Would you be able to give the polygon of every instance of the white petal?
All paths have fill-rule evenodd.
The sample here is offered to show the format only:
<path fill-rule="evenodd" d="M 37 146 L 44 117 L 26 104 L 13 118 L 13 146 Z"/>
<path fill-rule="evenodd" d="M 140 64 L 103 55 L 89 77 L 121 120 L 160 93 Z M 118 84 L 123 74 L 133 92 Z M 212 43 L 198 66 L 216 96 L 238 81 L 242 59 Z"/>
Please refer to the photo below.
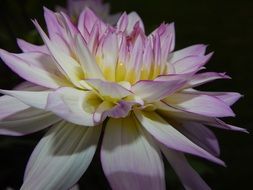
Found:
<path fill-rule="evenodd" d="M 47 90 L 43 91 L 25 91 L 7 90 L 1 90 L 0 88 L 0 93 L 12 96 L 16 98 L 22 102 L 32 107 L 38 108 L 41 109 L 45 109 L 47 102 L 48 94 L 52 91 Z"/>
<path fill-rule="evenodd" d="M 96 150 L 97 145 L 100 134 L 100 127 L 87 128 L 83 126 L 79 126 L 65 122 L 61 122 L 61 123 L 51 128 L 49 131 L 42 139 L 36 147 L 31 156 L 26 169 L 24 180 L 21 190 L 34 189 L 38 190 L 53 189 L 66 190 L 72 187 L 79 179 L 87 169 L 93 157 Z"/>
<path fill-rule="evenodd" d="M 37 109 L 30 108 L 26 110 L 24 110 L 20 113 L 17 113 L 11 117 L 4 120 L 0 121 L 0 134 L 3 135 L 17 136 L 21 136 L 36 132 L 46 128 L 56 123 L 61 120 L 60 118 L 53 114 L 49 112 L 45 112 L 41 110 Z"/>
<path fill-rule="evenodd" d="M 59 121 L 61 119 L 49 112 L 46 112 L 42 110 L 29 107 L 18 100 L 12 97 L 8 96 L 1 96 L 0 99 L 0 134 L 5 135 L 17 136 L 24 135 L 38 131 L 50 126 L 51 125 Z"/>
<path fill-rule="evenodd" d="M 27 105 L 18 100 L 17 99 L 7 95 L 2 95 L 4 96 L 0 96 L 0 118 L 1 120 L 14 114 L 20 111 L 22 111 L 28 109 L 30 106 Z"/>
<path fill-rule="evenodd" d="M 97 107 L 101 102 L 101 101 L 93 92 L 78 90 L 74 88 L 63 87 L 54 92 L 50 93 L 48 97 L 48 100 L 46 109 L 53 112 L 60 117 L 68 121 L 79 125 L 94 126 L 95 124 L 93 120 L 93 114 L 95 111 Z"/>
<path fill-rule="evenodd" d="M 122 119 L 110 119 L 107 124 L 105 128 L 105 135 L 102 143 L 101 154 L 101 158 L 102 166 L 106 176 L 110 183 L 112 189 L 129 190 L 129 189 L 134 190 L 165 190 L 164 172 L 162 159 L 159 151 L 154 143 L 152 138 L 146 134 L 136 121 L 131 117 Z"/>

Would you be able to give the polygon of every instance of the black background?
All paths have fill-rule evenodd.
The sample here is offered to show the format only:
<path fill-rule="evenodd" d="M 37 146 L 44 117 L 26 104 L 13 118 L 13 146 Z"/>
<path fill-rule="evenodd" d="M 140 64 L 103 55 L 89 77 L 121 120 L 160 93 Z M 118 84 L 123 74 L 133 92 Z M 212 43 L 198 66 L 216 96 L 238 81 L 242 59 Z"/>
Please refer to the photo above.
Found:
<path fill-rule="evenodd" d="M 236 91 L 241 93 L 245 96 L 236 104 L 233 107 L 238 117 L 226 119 L 226 121 L 252 131 L 253 119 L 252 111 L 253 105 L 253 28 L 253 0 L 248 0 L 159 0 L 111 0 L 112 13 L 123 11 L 137 11 L 143 19 L 148 33 L 158 26 L 162 22 L 175 22 L 176 30 L 176 50 L 197 43 L 204 43 L 209 45 L 208 51 L 216 52 L 211 60 L 207 65 L 208 71 L 224 71 L 234 79 L 230 80 L 213 82 L 203 87 L 204 90 L 223 91 Z M 193 165 L 213 189 L 222 190 L 253 189 L 253 177 L 252 173 L 253 167 L 253 144 L 252 135 L 220 130 L 214 130 L 219 140 L 221 148 L 221 158 L 226 162 L 227 168 L 220 167 L 206 161 L 190 158 Z M 43 12 L 42 5 L 54 10 L 55 5 L 64 5 L 64 1 L 58 0 L 0 0 L 0 48 L 6 49 L 13 52 L 20 52 L 16 44 L 16 38 L 22 38 L 35 43 L 39 43 L 40 41 L 30 20 L 32 18 L 36 18 L 43 24 Z M 44 132 L 41 132 L 25 137 L 8 137 L 0 136 L 0 190 L 8 186 L 18 189 L 22 182 L 22 177 L 26 163 L 32 150 Z M 98 155 L 97 155 L 80 182 L 82 189 L 110 189 L 102 173 Z M 0 61 L 0 88 L 10 89 L 16 84 L 23 80 L 13 73 Z M 166 164 L 166 180 L 168 189 L 183 189 L 168 164 Z"/>

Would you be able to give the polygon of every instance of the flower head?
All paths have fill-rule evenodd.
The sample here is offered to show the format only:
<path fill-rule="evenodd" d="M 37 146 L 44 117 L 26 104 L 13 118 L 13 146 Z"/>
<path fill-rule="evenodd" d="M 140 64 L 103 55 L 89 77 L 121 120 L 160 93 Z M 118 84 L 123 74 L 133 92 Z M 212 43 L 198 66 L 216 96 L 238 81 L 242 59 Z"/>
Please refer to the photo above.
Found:
<path fill-rule="evenodd" d="M 209 189 L 209 187 L 191 167 L 188 163 L 183 153 L 196 155 L 222 165 L 225 163 L 216 157 L 220 154 L 218 143 L 213 133 L 205 125 L 226 129 L 241 131 L 245 130 L 225 123 L 217 118 L 221 117 L 234 116 L 230 106 L 240 98 L 241 94 L 233 92 L 204 92 L 193 88 L 216 79 L 225 79 L 230 78 L 223 73 L 207 72 L 200 72 L 213 53 L 205 55 L 206 45 L 196 45 L 174 52 L 175 40 L 174 24 L 163 24 L 146 37 L 143 23 L 137 13 L 133 12 L 129 14 L 123 13 L 114 27 L 103 22 L 89 9 L 85 9 L 81 14 L 76 25 L 72 23 L 69 17 L 64 13 L 55 13 L 45 8 L 45 18 L 48 30 L 48 36 L 36 21 L 33 21 L 44 42 L 44 46 L 37 46 L 21 40 L 17 42 L 24 53 L 16 54 L 1 50 L 0 55 L 4 62 L 21 77 L 28 81 L 20 85 L 13 90 L 1 90 L 0 92 L 7 95 L 1 97 L 0 121 L 0 133 L 8 135 L 23 135 L 40 130 L 53 125 L 36 147 L 27 165 L 22 189 L 67 189 L 74 185 L 86 170 L 90 163 L 97 147 L 102 128 L 104 128 L 103 138 L 101 146 L 101 160 L 104 172 L 112 188 L 122 190 L 131 189 L 135 190 L 148 189 L 165 189 L 164 171 L 161 153 L 165 156 L 181 180 L 186 189 Z"/>

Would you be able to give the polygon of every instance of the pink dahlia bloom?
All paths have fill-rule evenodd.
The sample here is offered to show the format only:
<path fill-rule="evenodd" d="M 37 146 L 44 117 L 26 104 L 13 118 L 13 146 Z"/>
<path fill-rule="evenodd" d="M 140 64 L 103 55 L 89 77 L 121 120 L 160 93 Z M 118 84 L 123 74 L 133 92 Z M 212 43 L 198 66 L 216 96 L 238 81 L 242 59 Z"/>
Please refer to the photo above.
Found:
<path fill-rule="evenodd" d="M 195 155 L 224 166 L 224 162 L 219 159 L 220 150 L 215 136 L 206 126 L 239 131 L 245 130 L 225 123 L 217 118 L 235 115 L 229 107 L 242 96 L 234 92 L 204 92 L 193 88 L 216 79 L 229 79 L 224 73 L 206 72 L 201 71 L 213 53 L 205 55 L 206 45 L 196 45 L 174 52 L 175 39 L 174 24 L 163 24 L 152 33 L 146 37 L 142 20 L 135 12 L 122 14 L 115 27 L 104 23 L 89 9 L 85 9 L 80 15 L 77 26 L 73 24 L 68 16 L 64 13 L 55 13 L 45 8 L 45 18 L 48 30 L 48 36 L 36 21 L 33 21 L 45 44 L 40 47 L 21 40 L 17 41 L 23 53 L 18 54 L 10 53 L 4 50 L 0 50 L 0 55 L 2 59 L 11 69 L 28 82 L 23 83 L 12 90 L 0 90 L 5 95 L 0 98 L 0 133 L 4 135 L 11 135 L 16 136 L 29 134 L 51 126 L 51 127 L 36 147 L 29 160 L 21 189 L 25 190 L 30 189 L 42 190 L 47 189 L 68 189 L 74 185 L 87 169 L 99 144 L 99 139 L 102 139 L 100 154 L 103 170 L 113 190 L 165 190 L 164 168 L 161 154 L 165 156 L 181 180 L 183 185 L 187 189 L 201 190 L 210 189 L 208 186 L 187 162 L 184 153 Z"/>
<path fill-rule="evenodd" d="M 59 7 L 56 8 L 57 11 L 61 11 L 64 12 L 69 15 L 72 19 L 74 21 L 78 20 L 78 18 L 82 11 L 86 8 L 87 8 L 91 9 L 94 13 L 106 22 L 110 23 L 111 24 L 116 24 L 117 21 L 120 16 L 120 13 L 111 15 L 110 12 L 110 7 L 109 3 L 103 3 L 103 0 L 68 0 L 67 3 L 67 8 Z"/>

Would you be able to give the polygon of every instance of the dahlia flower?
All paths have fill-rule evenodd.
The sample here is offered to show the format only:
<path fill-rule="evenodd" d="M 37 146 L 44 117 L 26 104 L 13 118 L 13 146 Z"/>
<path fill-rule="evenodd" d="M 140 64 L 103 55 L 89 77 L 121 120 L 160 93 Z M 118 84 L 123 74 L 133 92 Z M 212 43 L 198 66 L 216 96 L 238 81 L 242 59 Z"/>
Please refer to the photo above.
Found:
<path fill-rule="evenodd" d="M 206 45 L 194 45 L 178 51 L 174 51 L 175 41 L 174 24 L 161 24 L 151 35 L 146 36 L 142 20 L 135 11 L 129 14 L 123 13 L 114 27 L 103 22 L 89 9 L 85 9 L 81 14 L 76 25 L 72 23 L 69 17 L 64 13 L 55 13 L 45 8 L 45 18 L 48 31 L 48 36 L 36 21 L 33 21 L 44 42 L 42 46 L 34 45 L 19 39 L 18 44 L 24 53 L 14 54 L 0 49 L 0 55 L 3 61 L 15 72 L 27 81 L 19 85 L 14 90 L 0 90 L 3 95 L 0 99 L 0 134 L 17 136 L 29 134 L 52 126 L 34 149 L 26 168 L 22 190 L 69 189 L 75 184 L 87 169 L 97 148 L 101 146 L 100 152 L 102 167 L 112 189 L 117 190 L 165 190 L 164 168 L 162 158 L 163 153 L 180 179 L 185 189 L 203 190 L 210 189 L 207 185 L 188 163 L 183 153 L 195 155 L 224 166 L 224 162 L 218 158 L 220 152 L 218 143 L 214 135 L 206 126 L 239 131 L 246 130 L 224 123 L 219 117 L 235 116 L 230 106 L 242 96 L 237 92 L 204 92 L 193 88 L 216 79 L 229 79 L 225 73 L 203 72 L 204 66 L 210 58 L 213 53 L 205 54 Z"/>
<path fill-rule="evenodd" d="M 109 3 L 103 3 L 103 0 L 68 0 L 67 3 L 67 8 L 60 7 L 56 7 L 56 10 L 59 12 L 64 12 L 69 15 L 72 19 L 74 21 L 78 20 L 79 15 L 80 15 L 83 10 L 83 9 L 87 8 L 91 9 L 94 13 L 106 22 L 110 23 L 111 24 L 115 24 L 120 16 L 120 14 L 119 13 L 115 14 L 110 14 L 110 7 Z"/>

